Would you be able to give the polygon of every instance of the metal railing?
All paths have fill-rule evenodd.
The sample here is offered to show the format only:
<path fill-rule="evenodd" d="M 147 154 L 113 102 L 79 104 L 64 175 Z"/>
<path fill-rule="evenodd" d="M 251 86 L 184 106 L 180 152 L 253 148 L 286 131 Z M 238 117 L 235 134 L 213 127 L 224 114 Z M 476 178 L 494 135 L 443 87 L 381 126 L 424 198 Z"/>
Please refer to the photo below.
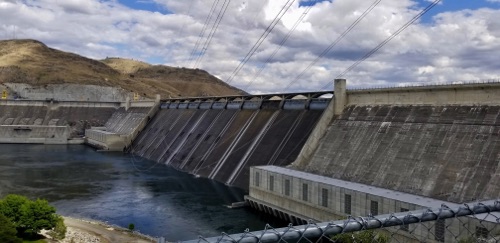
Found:
<path fill-rule="evenodd" d="M 485 84 L 496 84 L 500 83 L 500 79 L 485 79 L 483 80 L 468 80 L 464 81 L 442 82 L 438 82 L 408 83 L 403 83 L 399 85 L 376 86 L 372 86 L 347 88 L 347 91 L 354 91 L 375 90 L 386 90 L 402 88 L 408 88 L 431 87 L 451 86 L 456 85 L 462 85 Z"/>
<path fill-rule="evenodd" d="M 466 204 L 457 208 L 450 208 L 444 205 L 436 209 L 428 209 L 384 215 L 363 217 L 350 217 L 346 220 L 320 223 L 311 222 L 307 225 L 295 226 L 290 225 L 287 227 L 275 229 L 268 225 L 261 231 L 251 232 L 247 229 L 244 233 L 230 235 L 223 233 L 219 237 L 205 238 L 200 236 L 198 240 L 188 242 L 215 242 L 219 243 L 234 242 L 242 243 L 275 242 L 396 242 L 500 242 L 500 200 L 476 203 L 473 207 Z"/>

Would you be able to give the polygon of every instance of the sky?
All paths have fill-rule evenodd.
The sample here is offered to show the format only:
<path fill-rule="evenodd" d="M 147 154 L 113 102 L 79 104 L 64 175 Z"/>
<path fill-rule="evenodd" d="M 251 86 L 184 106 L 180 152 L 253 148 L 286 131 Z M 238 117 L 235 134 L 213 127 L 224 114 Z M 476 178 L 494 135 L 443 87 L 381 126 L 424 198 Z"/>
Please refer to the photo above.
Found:
<path fill-rule="evenodd" d="M 91 58 L 121 57 L 177 67 L 198 68 L 205 70 L 226 82 L 253 94 L 329 90 L 333 88 L 333 80 L 341 74 L 347 79 L 348 88 L 363 88 L 470 82 L 500 79 L 500 0 L 443 0 L 423 16 L 372 55 L 346 73 L 345 71 L 418 14 L 433 1 L 426 0 L 223 0 L 0 0 L 0 39 L 35 39 L 43 42 L 50 47 L 79 54 Z M 372 4 L 376 5 L 350 31 L 345 32 Z"/>

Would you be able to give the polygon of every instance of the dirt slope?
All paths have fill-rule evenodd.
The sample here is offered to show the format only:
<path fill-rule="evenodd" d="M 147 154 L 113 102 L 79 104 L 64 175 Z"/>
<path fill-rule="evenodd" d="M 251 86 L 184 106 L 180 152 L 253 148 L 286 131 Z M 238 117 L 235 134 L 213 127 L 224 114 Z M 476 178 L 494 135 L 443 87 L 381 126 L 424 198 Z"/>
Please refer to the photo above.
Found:
<path fill-rule="evenodd" d="M 151 98 L 158 93 L 164 98 L 203 96 L 230 95 L 243 94 L 244 92 L 228 85 L 205 71 L 196 69 L 177 68 L 159 65 L 153 65 L 133 60 L 117 58 L 110 58 L 100 61 L 87 58 L 71 53 L 65 52 L 51 48 L 36 40 L 5 40 L 0 42 L 0 83 L 25 83 L 37 86 L 52 84 L 71 83 L 119 87 Z"/>

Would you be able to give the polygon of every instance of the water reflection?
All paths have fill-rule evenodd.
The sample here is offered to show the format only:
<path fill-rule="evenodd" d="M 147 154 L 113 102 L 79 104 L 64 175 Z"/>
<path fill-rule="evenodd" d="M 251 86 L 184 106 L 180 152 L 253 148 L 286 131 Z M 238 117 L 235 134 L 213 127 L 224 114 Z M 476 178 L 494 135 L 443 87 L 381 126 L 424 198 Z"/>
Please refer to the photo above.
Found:
<path fill-rule="evenodd" d="M 163 165 L 136 157 L 123 155 L 119 153 L 100 153 L 84 146 L 44 145 L 0 145 L 0 197 L 10 193 L 15 193 L 25 195 L 31 198 L 46 198 L 63 215 L 100 220 L 125 227 L 132 222 L 140 232 L 155 236 L 163 236 L 172 241 L 194 239 L 199 235 L 208 236 L 218 235 L 222 231 L 233 233 L 242 232 L 246 227 L 255 230 L 262 229 L 266 223 L 257 216 L 244 209 L 228 209 L 222 205 L 243 200 L 243 191 L 203 178 L 196 178 L 191 175 L 174 170 Z"/>

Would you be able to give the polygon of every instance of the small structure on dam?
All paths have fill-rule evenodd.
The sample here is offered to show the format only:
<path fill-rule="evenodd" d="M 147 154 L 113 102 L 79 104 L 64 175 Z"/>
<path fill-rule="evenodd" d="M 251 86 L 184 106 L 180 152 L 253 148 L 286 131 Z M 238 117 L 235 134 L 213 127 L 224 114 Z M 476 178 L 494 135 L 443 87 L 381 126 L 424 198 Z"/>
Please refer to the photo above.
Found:
<path fill-rule="evenodd" d="M 454 205 L 500 198 L 500 145 L 498 136 L 500 121 L 500 83 L 491 83 L 433 86 L 356 90 L 345 90 L 345 80 L 336 80 L 332 109 L 327 109 L 329 121 L 321 120 L 306 143 L 296 161 L 286 168 L 270 166 L 260 166 L 251 168 L 249 196 L 245 199 L 256 209 L 299 223 L 309 219 L 327 221 L 344 218 L 352 214 L 357 216 L 385 214 L 437 206 L 442 203 Z M 411 241 L 411 236 L 405 234 L 408 230 L 431 242 L 453 242 L 457 236 L 469 236 L 471 228 L 494 235 L 499 232 L 489 232 L 499 222 L 485 220 L 481 224 L 467 217 L 466 224 L 449 220 L 439 220 L 426 226 L 435 230 L 432 235 L 418 225 L 411 225 L 403 231 L 399 230 L 404 241 Z"/>
<path fill-rule="evenodd" d="M 121 107 L 114 112 L 109 120 L 102 127 L 92 127 L 86 130 L 85 129 L 86 143 L 101 150 L 116 151 L 126 151 L 130 146 L 139 133 L 147 124 L 150 120 L 158 111 L 160 103 L 160 97 L 158 94 L 155 101 L 141 101 L 131 102 L 129 98 Z"/>

